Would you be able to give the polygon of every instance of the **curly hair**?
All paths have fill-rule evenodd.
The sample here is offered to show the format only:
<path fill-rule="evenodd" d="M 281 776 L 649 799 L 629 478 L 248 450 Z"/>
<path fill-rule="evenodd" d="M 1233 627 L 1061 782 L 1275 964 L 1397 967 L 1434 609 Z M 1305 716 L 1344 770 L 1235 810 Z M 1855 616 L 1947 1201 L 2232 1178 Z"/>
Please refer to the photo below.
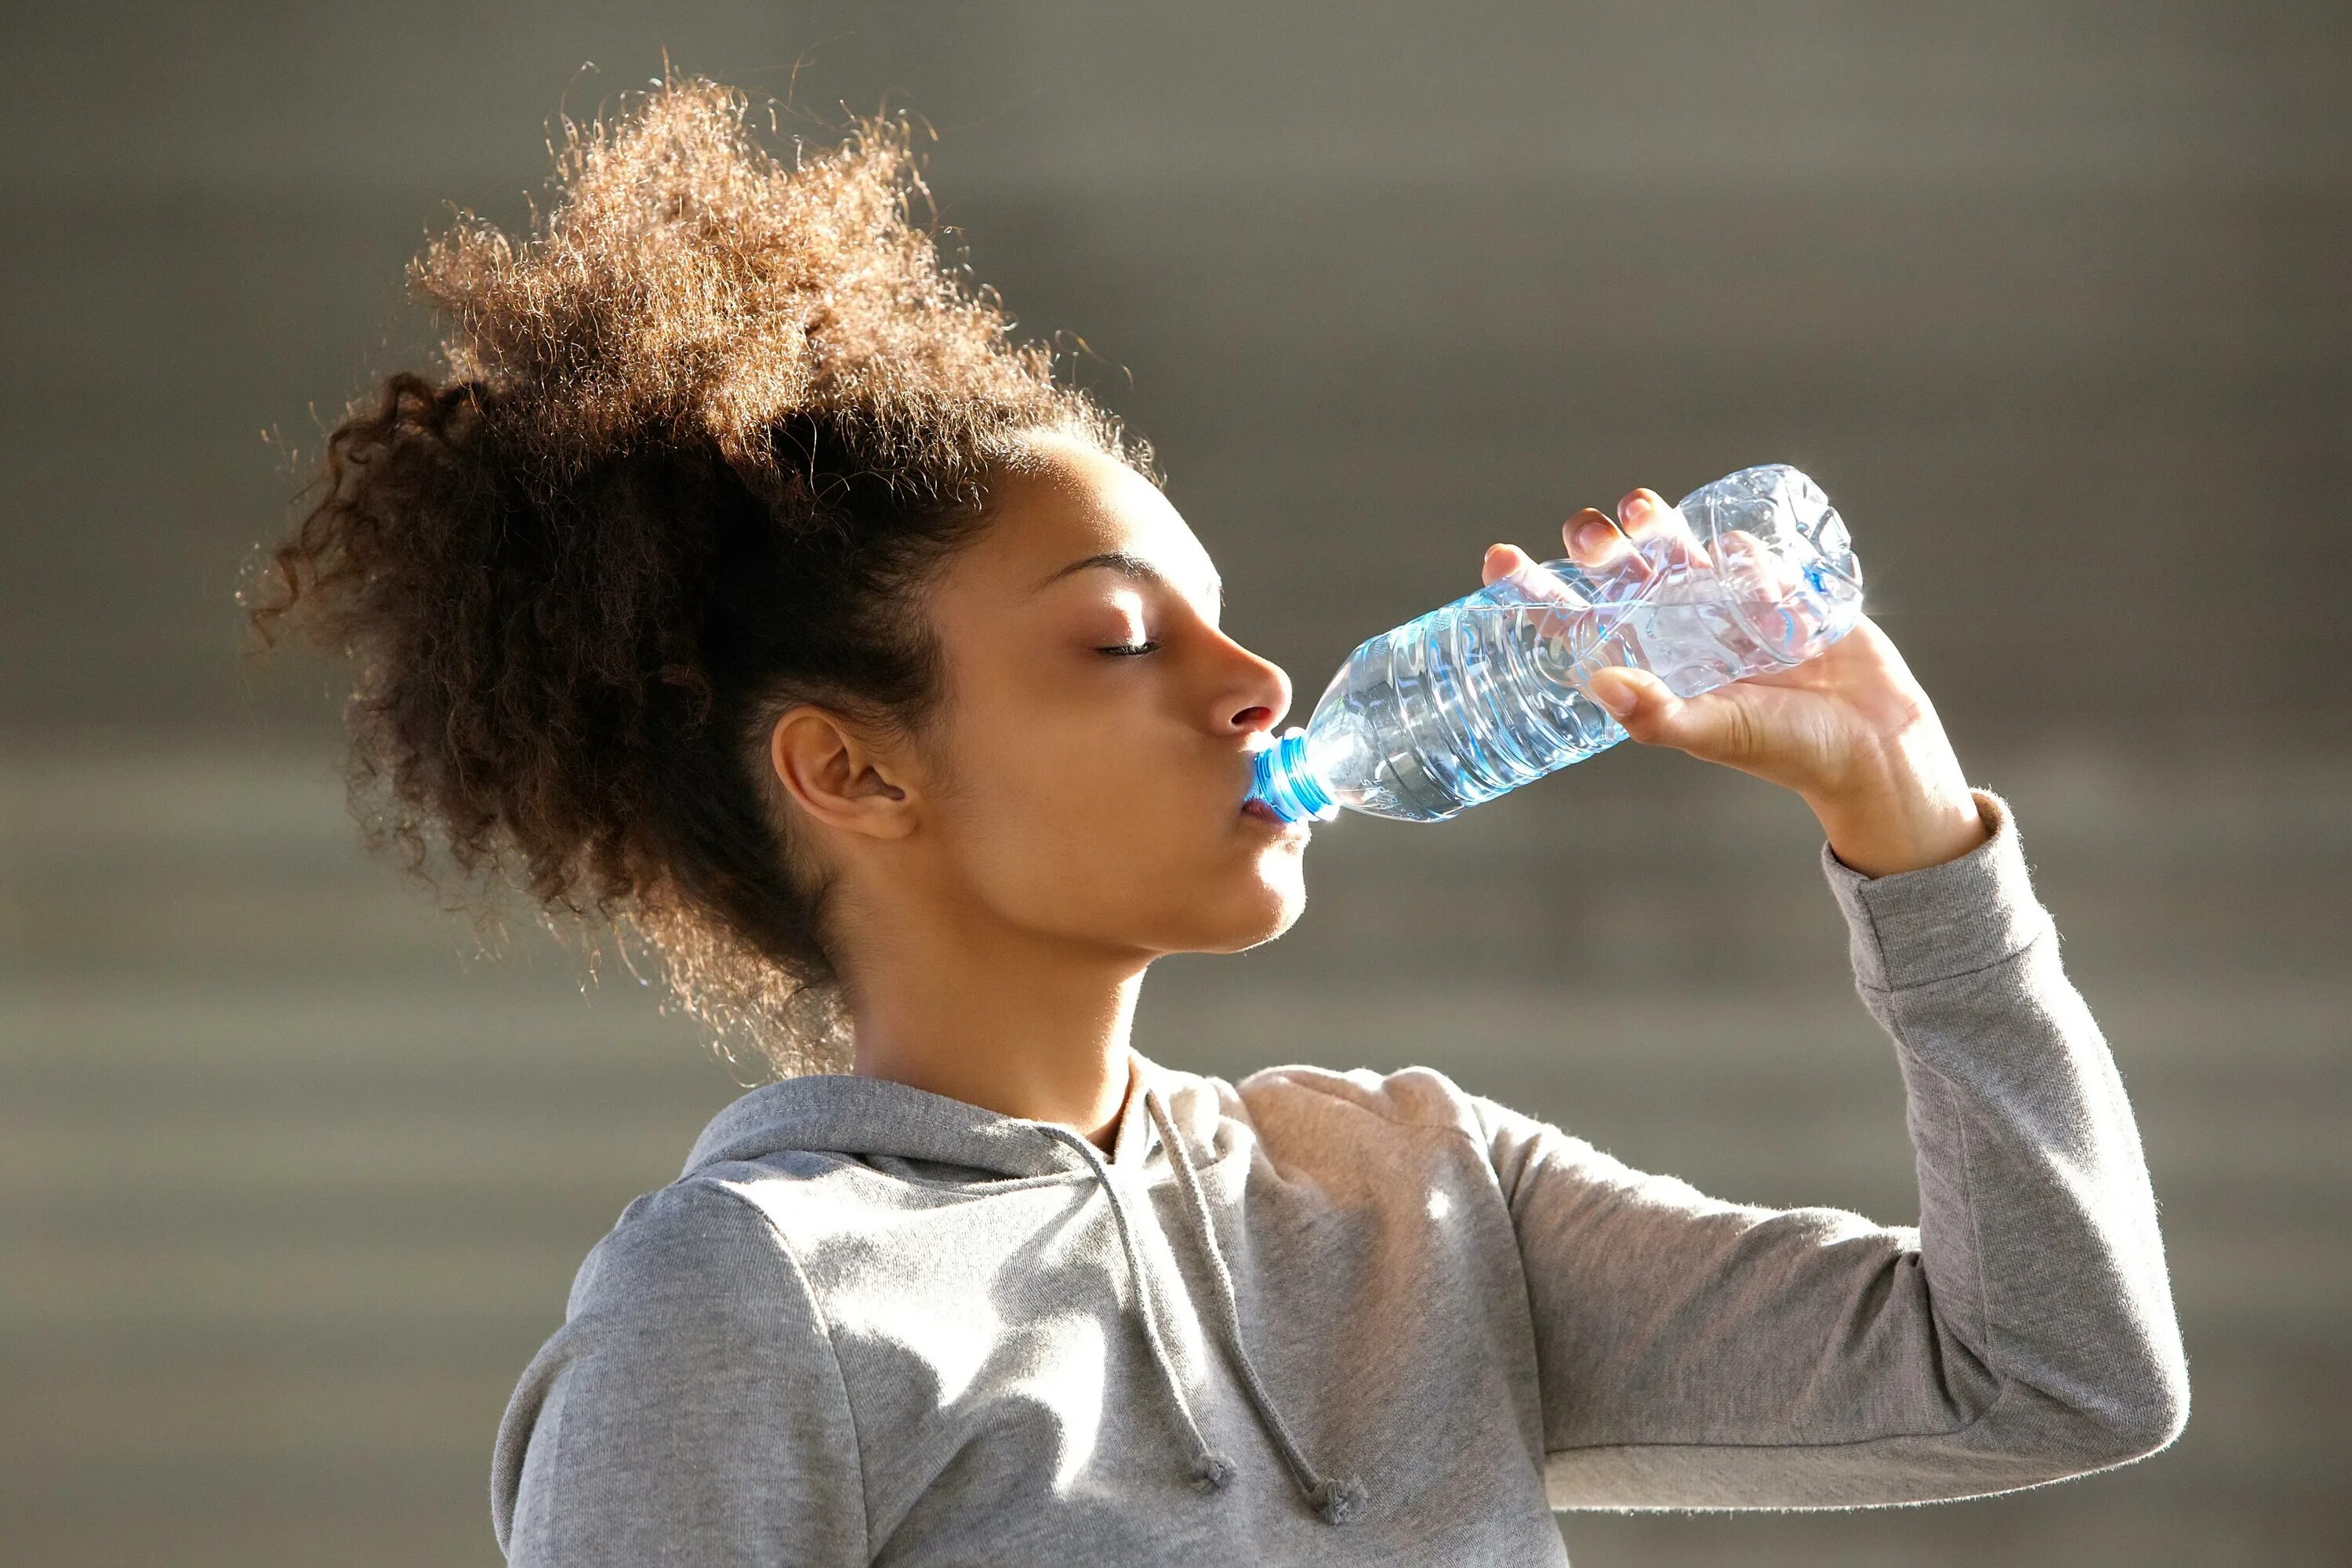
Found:
<path fill-rule="evenodd" d="M 1013 342 L 998 297 L 945 264 L 912 204 L 928 199 L 904 118 L 857 120 L 839 145 L 780 160 L 751 135 L 740 92 L 699 78 L 657 84 L 611 126 L 565 124 L 548 201 L 520 244 L 467 211 L 407 265 L 409 289 L 449 322 L 439 378 L 401 370 L 353 402 L 325 440 L 308 510 L 249 575 L 238 596 L 265 651 L 278 620 L 352 662 L 347 785 L 372 852 L 396 844 L 420 880 L 438 844 L 487 914 L 504 885 L 527 891 L 551 931 L 645 940 L 676 997 L 719 1037 L 742 1030 L 779 1073 L 845 1068 L 852 1044 L 824 921 L 827 889 L 794 834 L 768 758 L 768 733 L 789 706 L 812 701 L 919 735 L 942 698 L 943 664 L 919 607 L 928 575 L 987 519 L 989 478 L 1027 465 L 1022 437 L 1046 428 L 1080 439 L 1159 483 L 1150 447 L 1055 374 L 1050 348 Z"/>

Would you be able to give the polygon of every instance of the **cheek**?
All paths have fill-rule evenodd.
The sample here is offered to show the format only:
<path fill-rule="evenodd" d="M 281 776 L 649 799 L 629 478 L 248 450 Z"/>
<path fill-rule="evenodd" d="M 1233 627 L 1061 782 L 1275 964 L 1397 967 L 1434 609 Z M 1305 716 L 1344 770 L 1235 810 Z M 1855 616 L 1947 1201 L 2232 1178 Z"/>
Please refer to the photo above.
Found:
<path fill-rule="evenodd" d="M 1185 739 L 1132 711 L 1085 713 L 1066 710 L 1025 714 L 1020 721 L 961 725 L 950 762 L 957 785 L 942 809 L 963 874 L 982 897 L 1018 921 L 1068 929 L 1104 930 L 1161 905 L 1180 908 L 1200 898 L 1200 879 L 1217 871 L 1216 850 L 1234 847 L 1214 833 L 1213 804 Z"/>
<path fill-rule="evenodd" d="M 1197 854 L 1197 822 L 1189 852 L 1182 824 L 1200 816 L 1200 802 L 1185 802 L 1180 771 L 1159 761 L 1147 745 L 1097 726 L 1034 725 L 972 735 L 960 761 L 952 808 L 957 841 L 968 866 L 991 887 L 1026 902 L 1035 895 L 1067 900 L 1093 889 L 1118 889 Z"/>

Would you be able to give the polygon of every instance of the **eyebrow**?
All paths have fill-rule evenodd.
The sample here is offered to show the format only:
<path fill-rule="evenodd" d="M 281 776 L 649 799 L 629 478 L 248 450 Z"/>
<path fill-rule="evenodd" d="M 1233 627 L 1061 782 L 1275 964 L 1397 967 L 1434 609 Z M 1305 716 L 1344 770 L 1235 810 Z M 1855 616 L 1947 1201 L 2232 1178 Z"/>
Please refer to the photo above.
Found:
<path fill-rule="evenodd" d="M 1106 568 L 1129 577 L 1148 581 L 1181 592 L 1157 565 L 1141 556 L 1124 551 L 1111 551 L 1098 553 L 1067 563 L 1045 578 L 1033 592 L 1037 592 L 1068 576 L 1088 569 Z M 1208 581 L 1211 599 L 1222 610 L 1223 589 L 1222 580 L 1213 573 Z"/>

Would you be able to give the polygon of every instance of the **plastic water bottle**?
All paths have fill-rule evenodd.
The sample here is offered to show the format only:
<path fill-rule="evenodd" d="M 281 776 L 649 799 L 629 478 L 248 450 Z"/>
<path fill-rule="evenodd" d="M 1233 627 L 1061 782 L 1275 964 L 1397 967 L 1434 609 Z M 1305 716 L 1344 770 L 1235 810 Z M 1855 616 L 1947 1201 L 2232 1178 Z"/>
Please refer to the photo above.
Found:
<path fill-rule="evenodd" d="M 1645 539 L 1599 573 L 1563 559 L 1515 574 L 1362 644 L 1332 679 L 1309 720 L 1256 755 L 1254 795 L 1286 820 L 1334 818 L 1341 807 L 1400 820 L 1439 821 L 1624 741 L 1628 733 L 1585 688 L 1591 675 L 1610 664 L 1643 668 L 1685 699 L 1748 675 L 1803 663 L 1845 635 L 1861 614 L 1862 575 L 1843 522 L 1819 487 L 1794 468 L 1771 464 L 1743 469 L 1694 491 L 1677 505 L 1703 555 L 1675 535 Z"/>

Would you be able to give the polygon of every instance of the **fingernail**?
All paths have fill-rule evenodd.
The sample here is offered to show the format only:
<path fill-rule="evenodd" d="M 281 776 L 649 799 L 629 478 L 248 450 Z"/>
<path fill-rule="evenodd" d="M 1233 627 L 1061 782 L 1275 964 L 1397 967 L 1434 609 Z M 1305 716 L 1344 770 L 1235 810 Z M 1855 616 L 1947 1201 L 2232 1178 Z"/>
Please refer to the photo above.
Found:
<path fill-rule="evenodd" d="M 1621 716 L 1630 712 L 1638 701 L 1638 694 L 1630 683 L 1613 678 L 1607 680 L 1595 682 L 1589 689 L 1593 696 L 1612 713 Z"/>
<path fill-rule="evenodd" d="M 1615 531 L 1605 519 L 1596 516 L 1578 525 L 1575 535 L 1575 542 L 1578 549 L 1588 552 L 1597 550 Z"/>
<path fill-rule="evenodd" d="M 1649 506 L 1646 497 L 1635 493 L 1627 497 L 1621 504 L 1620 511 L 1627 522 L 1633 522 L 1642 519 L 1647 512 Z"/>

